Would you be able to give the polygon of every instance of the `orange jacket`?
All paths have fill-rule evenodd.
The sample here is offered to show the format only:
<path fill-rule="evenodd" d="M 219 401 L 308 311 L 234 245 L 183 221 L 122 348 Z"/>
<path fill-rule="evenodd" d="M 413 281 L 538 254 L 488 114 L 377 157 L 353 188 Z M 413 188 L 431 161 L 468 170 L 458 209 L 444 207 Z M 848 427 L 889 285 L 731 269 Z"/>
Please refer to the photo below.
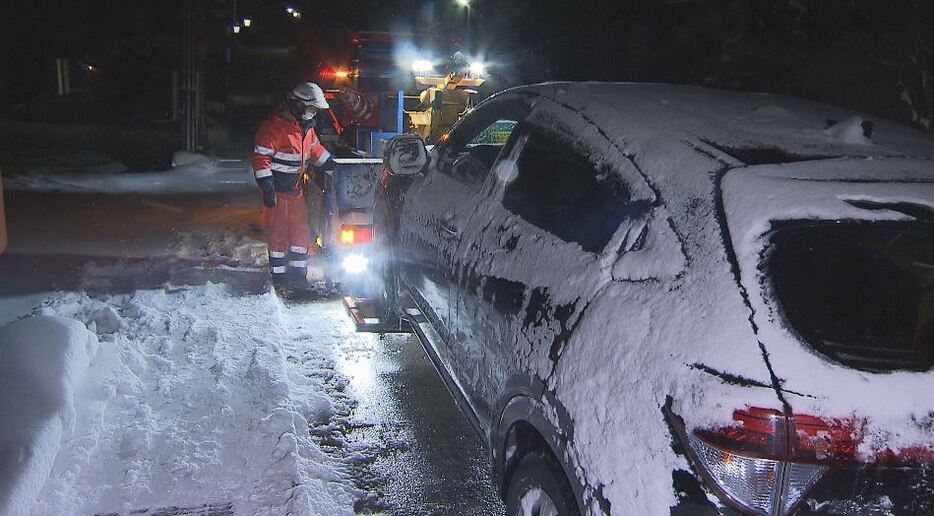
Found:
<path fill-rule="evenodd" d="M 257 184 L 265 190 L 271 188 L 280 193 L 300 194 L 301 178 L 311 165 L 319 166 L 325 163 L 331 155 L 318 140 L 315 130 L 311 128 L 303 135 L 299 123 L 291 118 L 283 118 L 278 114 L 273 114 L 262 123 L 256 133 L 251 161 Z"/>

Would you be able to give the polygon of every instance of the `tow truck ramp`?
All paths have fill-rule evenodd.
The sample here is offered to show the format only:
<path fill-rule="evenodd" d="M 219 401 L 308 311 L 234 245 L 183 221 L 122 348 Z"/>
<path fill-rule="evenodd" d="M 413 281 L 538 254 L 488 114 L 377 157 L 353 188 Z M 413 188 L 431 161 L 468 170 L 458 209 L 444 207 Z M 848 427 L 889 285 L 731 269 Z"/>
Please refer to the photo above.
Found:
<path fill-rule="evenodd" d="M 393 316 L 387 317 L 379 307 L 378 299 L 348 296 L 343 296 L 343 303 L 355 326 L 357 332 L 385 334 L 386 333 L 414 333 L 408 320 Z"/>

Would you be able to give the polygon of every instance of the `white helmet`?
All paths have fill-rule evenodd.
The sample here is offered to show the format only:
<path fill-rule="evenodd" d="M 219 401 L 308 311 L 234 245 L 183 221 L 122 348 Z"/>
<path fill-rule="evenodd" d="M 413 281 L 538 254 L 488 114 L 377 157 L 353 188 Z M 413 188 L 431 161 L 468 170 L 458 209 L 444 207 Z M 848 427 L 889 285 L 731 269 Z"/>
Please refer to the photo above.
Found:
<path fill-rule="evenodd" d="M 328 109 L 329 105 L 326 99 L 323 91 L 317 84 L 310 82 L 302 82 L 291 90 L 288 95 L 288 99 L 299 101 L 306 106 L 320 110 Z"/>

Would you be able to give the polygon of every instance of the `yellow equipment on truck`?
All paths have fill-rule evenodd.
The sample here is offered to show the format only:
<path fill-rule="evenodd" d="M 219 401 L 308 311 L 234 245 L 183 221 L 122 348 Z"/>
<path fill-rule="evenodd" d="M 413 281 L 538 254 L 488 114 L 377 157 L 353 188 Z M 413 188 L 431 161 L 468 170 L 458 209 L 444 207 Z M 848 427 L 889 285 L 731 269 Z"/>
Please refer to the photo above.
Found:
<path fill-rule="evenodd" d="M 434 143 L 456 123 L 466 112 L 471 106 L 472 97 L 478 93 L 476 89 L 486 81 L 481 78 L 472 78 L 465 74 L 452 74 L 440 77 L 420 76 L 415 77 L 416 83 L 427 87 L 420 95 L 420 102 L 426 108 L 406 112 L 410 119 L 413 131 L 430 143 Z"/>

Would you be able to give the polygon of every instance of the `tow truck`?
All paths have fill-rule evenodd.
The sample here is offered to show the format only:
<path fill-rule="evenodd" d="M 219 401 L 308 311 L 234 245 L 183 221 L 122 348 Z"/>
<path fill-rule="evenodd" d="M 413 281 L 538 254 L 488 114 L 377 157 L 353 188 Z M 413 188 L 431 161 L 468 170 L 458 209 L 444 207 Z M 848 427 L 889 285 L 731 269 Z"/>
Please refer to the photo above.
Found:
<path fill-rule="evenodd" d="M 348 295 L 343 298 L 344 304 L 355 325 L 358 332 L 388 333 L 418 333 L 422 325 L 427 322 L 406 293 L 399 290 L 396 280 L 386 273 L 392 268 L 388 267 L 393 249 L 387 244 L 395 239 L 390 237 L 398 232 L 398 222 L 390 214 L 395 212 L 390 207 L 400 197 L 408 183 L 395 176 L 402 173 L 413 175 L 424 172 L 428 164 L 428 155 L 422 140 L 417 134 L 403 134 L 390 139 L 384 149 L 383 165 L 377 187 L 374 191 L 374 210 L 382 215 L 379 220 L 375 220 L 373 240 L 381 246 L 376 249 L 374 274 L 379 286 L 365 295 Z"/>
<path fill-rule="evenodd" d="M 400 41 L 414 38 L 407 34 L 363 32 L 352 37 L 352 61 L 347 66 L 333 65 L 319 71 L 318 78 L 332 107 L 329 121 L 333 131 L 319 130 L 319 137 L 333 151 L 337 168 L 332 175 L 308 184 L 309 215 L 325 259 L 320 289 L 324 292 L 344 292 L 344 302 L 358 330 L 378 333 L 407 331 L 407 323 L 386 312 L 382 277 L 373 267 L 382 260 L 378 239 L 374 237 L 373 209 L 378 178 L 383 171 L 383 151 L 387 141 L 401 134 L 415 133 L 432 144 L 471 108 L 473 97 L 484 82 L 482 64 L 469 62 L 459 52 L 440 64 L 416 58 L 405 68 L 400 68 L 395 51 Z"/>

